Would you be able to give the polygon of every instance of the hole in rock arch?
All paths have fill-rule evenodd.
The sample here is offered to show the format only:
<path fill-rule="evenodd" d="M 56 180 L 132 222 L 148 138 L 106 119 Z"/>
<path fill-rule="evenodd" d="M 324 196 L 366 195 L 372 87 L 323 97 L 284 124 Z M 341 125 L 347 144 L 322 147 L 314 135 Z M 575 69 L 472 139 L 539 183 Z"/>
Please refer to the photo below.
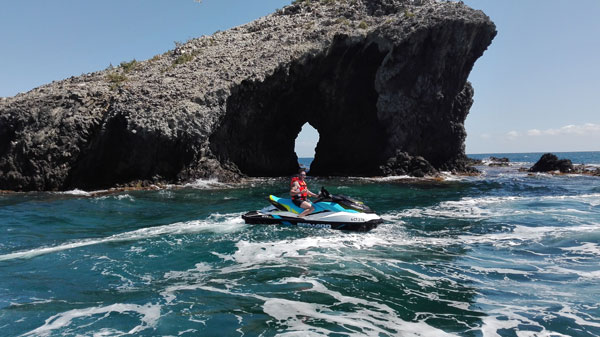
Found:
<path fill-rule="evenodd" d="M 308 169 L 310 169 L 310 165 L 315 157 L 315 151 L 319 138 L 319 134 L 317 130 L 308 123 L 305 123 L 302 128 L 296 139 L 295 144 L 295 153 L 298 158 L 298 162 L 301 167 Z"/>

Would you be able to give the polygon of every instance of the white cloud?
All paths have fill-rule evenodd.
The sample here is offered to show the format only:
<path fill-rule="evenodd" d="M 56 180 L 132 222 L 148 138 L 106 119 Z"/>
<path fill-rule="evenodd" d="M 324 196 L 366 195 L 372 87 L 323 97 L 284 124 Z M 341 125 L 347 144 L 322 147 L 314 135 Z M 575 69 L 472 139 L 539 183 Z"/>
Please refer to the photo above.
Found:
<path fill-rule="evenodd" d="M 519 137 L 519 133 L 516 131 L 511 131 L 506 134 L 506 138 L 511 141 L 517 139 Z"/>
<path fill-rule="evenodd" d="M 467 138 L 467 153 L 497 153 L 520 152 L 557 152 L 580 151 L 596 151 L 600 150 L 600 124 L 588 123 L 575 125 L 567 125 L 557 128 L 543 129 L 515 130 L 493 133 L 482 133 L 476 138 Z"/>
<path fill-rule="evenodd" d="M 546 136 L 569 135 L 579 135 L 583 136 L 588 135 L 596 135 L 600 134 L 600 124 L 587 123 L 582 125 L 567 125 L 562 127 L 558 129 L 550 129 L 544 130 L 532 129 L 527 131 L 527 135 L 532 136 Z"/>

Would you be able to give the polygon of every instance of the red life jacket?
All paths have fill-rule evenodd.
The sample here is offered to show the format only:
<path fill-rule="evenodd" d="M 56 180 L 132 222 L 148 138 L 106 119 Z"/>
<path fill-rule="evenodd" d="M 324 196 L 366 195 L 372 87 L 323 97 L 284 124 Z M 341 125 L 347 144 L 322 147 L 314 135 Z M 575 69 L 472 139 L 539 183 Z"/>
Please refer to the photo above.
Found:
<path fill-rule="evenodd" d="M 307 187 L 306 182 L 302 180 L 297 176 L 296 176 L 292 178 L 291 183 L 291 188 L 295 184 L 293 183 L 298 182 L 301 194 L 299 196 L 297 195 L 292 196 L 292 199 L 298 199 L 307 200 L 308 195 L 308 191 Z"/>

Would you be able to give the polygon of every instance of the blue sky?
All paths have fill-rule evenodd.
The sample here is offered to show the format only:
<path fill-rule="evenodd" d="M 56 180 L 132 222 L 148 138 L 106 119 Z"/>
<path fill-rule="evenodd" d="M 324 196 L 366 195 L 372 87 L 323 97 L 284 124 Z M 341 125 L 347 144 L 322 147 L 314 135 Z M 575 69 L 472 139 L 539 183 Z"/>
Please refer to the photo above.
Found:
<path fill-rule="evenodd" d="M 600 110 L 599 106 L 600 80 L 600 0 L 567 1 L 563 0 L 526 1 L 508 0 L 497 1 L 487 0 L 466 0 L 467 5 L 485 11 L 496 24 L 499 33 L 482 58 L 478 60 L 469 78 L 475 89 L 475 103 L 465 123 L 468 134 L 467 153 L 497 152 L 600 151 Z"/>
<path fill-rule="evenodd" d="M 467 153 L 569 151 L 600 150 L 600 112 L 598 106 L 600 85 L 600 0 L 579 0 L 575 2 L 563 0 L 464 0 L 468 5 L 485 11 L 496 24 L 499 32 L 491 47 L 477 62 L 470 78 L 475 88 L 475 103 L 467 120 Z M 111 63 L 115 65 L 132 59 L 143 60 L 173 48 L 175 41 L 184 41 L 248 22 L 289 4 L 292 0 L 204 0 L 200 3 L 190 0 L 102 0 L 20 0 L 3 2 L 0 14 L 0 44 L 2 48 L 0 63 L 0 96 L 11 96 L 49 82 L 106 68 Z M 314 130 L 303 130 L 297 142 L 297 153 L 301 156 L 311 156 L 318 137 Z"/>

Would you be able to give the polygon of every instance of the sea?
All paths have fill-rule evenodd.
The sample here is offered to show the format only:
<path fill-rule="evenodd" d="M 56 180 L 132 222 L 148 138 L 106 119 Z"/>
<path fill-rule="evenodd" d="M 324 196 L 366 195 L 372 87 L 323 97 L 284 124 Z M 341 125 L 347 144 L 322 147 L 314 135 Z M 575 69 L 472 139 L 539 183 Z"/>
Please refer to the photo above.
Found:
<path fill-rule="evenodd" d="M 448 173 L 437 179 L 416 179 L 408 177 L 362 178 L 308 178 L 308 188 L 316 192 L 323 186 L 333 194 L 344 194 L 361 200 L 386 220 L 377 229 L 364 233 L 272 225 L 246 225 L 240 215 L 267 206 L 267 195 L 286 196 L 289 186 L 289 178 L 254 178 L 237 185 L 202 179 L 192 184 L 144 191 L 98 192 L 80 191 L 0 194 L 0 336 L 456 336 L 600 336 L 600 177 L 570 174 L 564 175 L 525 172 L 542 154 L 482 154 L 469 156 L 483 160 L 478 176 L 453 176 Z M 558 157 L 600 168 L 600 152 L 557 153 Z M 508 157 L 509 167 L 488 166 L 490 156 Z M 300 159 L 306 165 L 310 158 Z"/>

